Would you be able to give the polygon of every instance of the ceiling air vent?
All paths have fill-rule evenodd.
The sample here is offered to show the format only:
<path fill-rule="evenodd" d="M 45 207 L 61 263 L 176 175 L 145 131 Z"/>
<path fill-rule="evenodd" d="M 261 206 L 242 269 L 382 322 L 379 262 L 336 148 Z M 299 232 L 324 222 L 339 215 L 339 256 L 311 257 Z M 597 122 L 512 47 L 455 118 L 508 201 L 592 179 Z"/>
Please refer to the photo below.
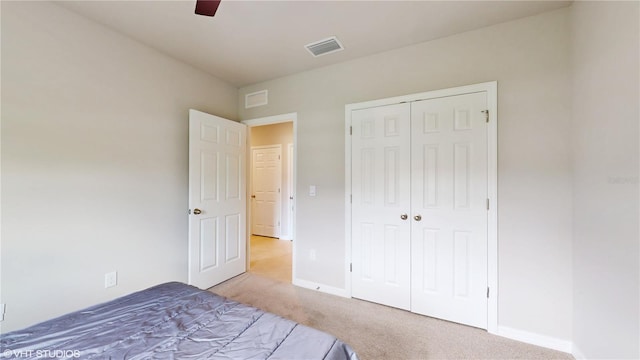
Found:
<path fill-rule="evenodd" d="M 339 51 L 344 50 L 344 48 L 337 38 L 335 36 L 305 45 L 305 48 L 315 57 Z"/>

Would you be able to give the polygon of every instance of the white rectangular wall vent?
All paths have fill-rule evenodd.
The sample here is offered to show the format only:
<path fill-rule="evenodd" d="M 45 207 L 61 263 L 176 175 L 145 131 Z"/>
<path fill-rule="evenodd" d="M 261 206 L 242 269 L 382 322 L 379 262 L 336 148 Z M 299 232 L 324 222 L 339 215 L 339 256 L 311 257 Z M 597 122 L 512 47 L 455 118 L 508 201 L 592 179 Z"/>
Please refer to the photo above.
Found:
<path fill-rule="evenodd" d="M 305 45 L 305 48 L 315 57 L 339 51 L 344 50 L 344 48 L 338 39 L 335 36 Z"/>
<path fill-rule="evenodd" d="M 268 90 L 263 90 L 251 93 L 245 95 L 245 108 L 251 108 L 266 105 L 268 104 Z"/>

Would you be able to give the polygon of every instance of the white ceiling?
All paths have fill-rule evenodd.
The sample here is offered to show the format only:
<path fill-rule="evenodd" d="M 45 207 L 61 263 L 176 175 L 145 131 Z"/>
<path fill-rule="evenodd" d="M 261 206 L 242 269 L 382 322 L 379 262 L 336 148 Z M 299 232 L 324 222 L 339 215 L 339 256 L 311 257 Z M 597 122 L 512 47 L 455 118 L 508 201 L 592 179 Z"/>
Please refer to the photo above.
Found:
<path fill-rule="evenodd" d="M 299 72 L 471 30 L 568 6 L 571 1 L 256 1 L 223 0 L 214 18 L 194 14 L 195 0 L 171 1 L 62 1 L 57 4 L 107 26 L 238 87 Z M 345 47 L 344 51 L 313 58 L 303 45 L 336 35 Z"/>

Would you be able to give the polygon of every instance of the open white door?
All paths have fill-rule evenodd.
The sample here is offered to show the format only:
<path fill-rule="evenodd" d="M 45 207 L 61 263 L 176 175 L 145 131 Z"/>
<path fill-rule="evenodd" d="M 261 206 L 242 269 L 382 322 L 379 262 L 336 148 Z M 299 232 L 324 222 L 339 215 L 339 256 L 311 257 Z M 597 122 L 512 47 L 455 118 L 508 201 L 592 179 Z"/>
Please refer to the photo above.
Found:
<path fill-rule="evenodd" d="M 246 125 L 194 110 L 189 110 L 189 265 L 188 278 L 189 284 L 206 289 L 246 271 Z"/>

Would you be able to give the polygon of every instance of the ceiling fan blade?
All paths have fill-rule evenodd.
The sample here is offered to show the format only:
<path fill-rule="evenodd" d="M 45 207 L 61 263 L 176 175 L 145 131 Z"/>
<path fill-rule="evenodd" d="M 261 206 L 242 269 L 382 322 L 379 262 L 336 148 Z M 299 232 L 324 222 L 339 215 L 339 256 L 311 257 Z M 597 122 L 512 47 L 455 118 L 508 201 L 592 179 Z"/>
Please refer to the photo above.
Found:
<path fill-rule="evenodd" d="M 195 14 L 207 16 L 214 16 L 220 4 L 221 0 L 197 0 L 196 3 Z"/>

